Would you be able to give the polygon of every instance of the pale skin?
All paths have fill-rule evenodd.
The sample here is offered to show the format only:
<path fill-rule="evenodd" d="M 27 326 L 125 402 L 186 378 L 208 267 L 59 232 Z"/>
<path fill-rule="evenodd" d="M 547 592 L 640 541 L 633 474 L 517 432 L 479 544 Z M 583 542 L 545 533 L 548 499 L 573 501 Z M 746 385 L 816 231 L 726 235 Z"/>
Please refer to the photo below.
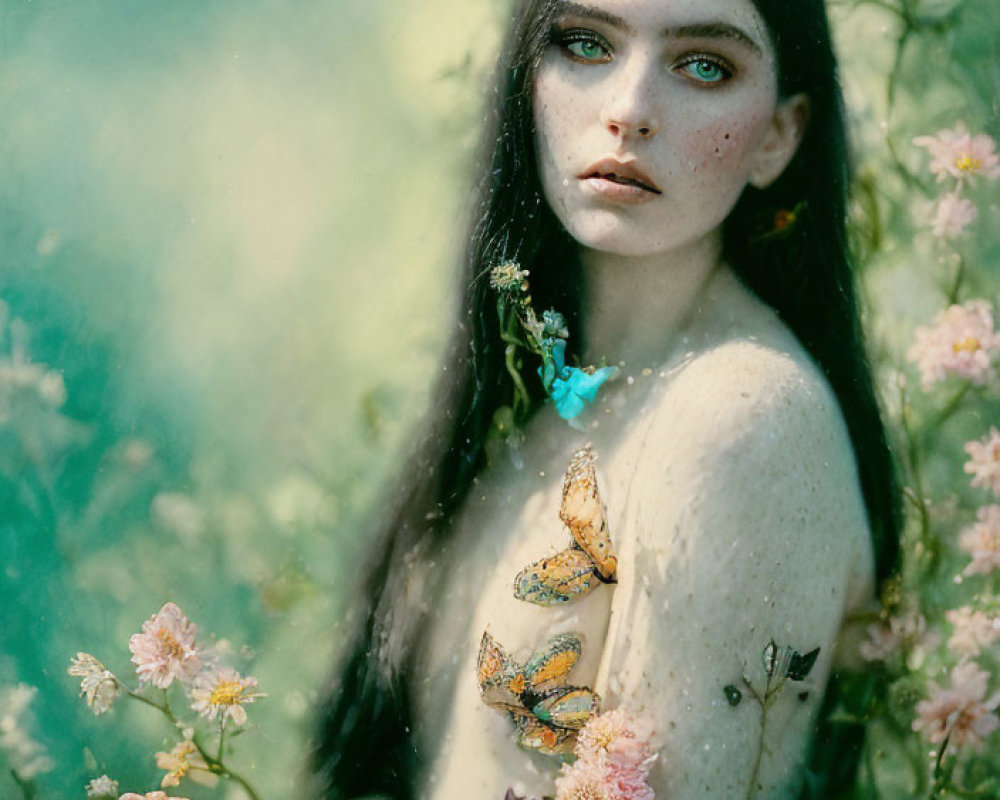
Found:
<path fill-rule="evenodd" d="M 747 183 L 763 187 L 778 177 L 793 156 L 809 118 L 805 97 L 779 98 L 773 48 L 751 0 L 582 0 L 557 19 L 560 35 L 539 64 L 533 100 L 545 199 L 581 247 L 589 290 L 587 361 L 624 362 L 623 372 L 636 379 L 609 385 L 581 435 L 544 410 L 529 425 L 522 469 L 496 464 L 481 475 L 457 523 L 462 534 L 441 572 L 446 607 L 424 643 L 425 673 L 417 682 L 418 736 L 427 764 L 424 795 L 442 800 L 501 800 L 508 786 L 528 795 L 552 794 L 558 761 L 517 749 L 508 720 L 480 703 L 473 673 L 479 638 L 486 628 L 520 659 L 558 632 L 577 632 L 585 645 L 571 682 L 595 687 L 606 705 L 652 716 L 660 757 L 649 777 L 658 799 L 786 798 L 795 792 L 817 709 L 847 617 L 872 601 L 872 552 L 850 442 L 831 390 L 793 336 L 720 262 L 721 224 Z M 599 459 L 599 484 L 620 559 L 619 583 L 555 610 L 520 602 L 511 595 L 511 579 L 524 565 L 567 546 L 567 534 L 557 515 L 563 470 L 573 449 L 591 441 Z M 761 709 L 747 698 L 735 709 L 726 704 L 723 688 L 747 678 L 763 689 L 761 651 L 771 637 L 800 651 L 822 648 L 809 680 L 777 698 L 761 743 Z M 632 180 L 607 187 L 600 177 L 612 172 Z"/>

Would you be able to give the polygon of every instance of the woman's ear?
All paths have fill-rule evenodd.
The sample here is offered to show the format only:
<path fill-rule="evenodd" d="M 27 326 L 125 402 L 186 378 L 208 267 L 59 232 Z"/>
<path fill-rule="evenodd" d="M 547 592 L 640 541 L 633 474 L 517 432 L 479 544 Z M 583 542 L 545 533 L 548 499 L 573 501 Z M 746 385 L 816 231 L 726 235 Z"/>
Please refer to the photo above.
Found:
<path fill-rule="evenodd" d="M 809 116 L 809 99 L 805 94 L 800 93 L 779 101 L 771 122 L 771 126 L 757 152 L 748 179 L 750 184 L 759 189 L 764 189 L 776 180 L 784 171 L 793 158 L 804 135 Z"/>

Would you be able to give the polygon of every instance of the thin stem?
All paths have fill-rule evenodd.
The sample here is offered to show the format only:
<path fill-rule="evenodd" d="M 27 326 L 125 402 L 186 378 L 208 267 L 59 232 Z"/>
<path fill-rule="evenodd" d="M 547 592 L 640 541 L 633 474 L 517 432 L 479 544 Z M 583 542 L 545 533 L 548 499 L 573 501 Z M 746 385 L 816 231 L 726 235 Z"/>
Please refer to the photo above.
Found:
<path fill-rule="evenodd" d="M 36 792 L 36 788 L 33 781 L 22 779 L 15 769 L 11 768 L 10 773 L 14 781 L 19 788 L 25 800 L 33 800 L 37 796 Z"/>
<path fill-rule="evenodd" d="M 505 367 L 515 387 L 514 404 L 514 412 L 515 422 L 519 417 L 519 413 L 522 408 L 526 408 L 529 404 L 529 395 L 521 377 L 515 361 L 517 351 L 515 345 L 508 345 L 505 351 Z"/>
<path fill-rule="evenodd" d="M 904 487 L 904 494 L 916 507 L 920 516 L 921 540 L 926 542 L 930 536 L 930 521 L 923 485 L 919 449 L 914 432 L 910 423 L 910 409 L 905 390 L 901 385 L 900 390 L 901 425 L 906 443 L 906 450 L 913 487 Z"/>
<path fill-rule="evenodd" d="M 222 742 L 220 733 L 220 745 L 218 757 L 213 757 L 200 742 L 196 733 L 191 740 L 198 752 L 205 761 L 209 771 L 238 783 L 244 790 L 251 800 L 262 800 L 246 779 L 223 763 L 222 758 Z M 126 688 L 127 695 L 158 710 L 164 714 L 176 728 L 180 726 L 177 718 L 169 707 L 165 689 L 162 705 L 139 694 L 132 690 Z"/>
<path fill-rule="evenodd" d="M 955 412 L 970 390 L 971 384 L 966 382 L 950 399 L 934 418 L 934 428 L 935 430 Z"/>
<path fill-rule="evenodd" d="M 749 689 L 754 699 L 758 702 L 762 711 L 760 733 L 750 781 L 747 788 L 746 800 L 752 800 L 757 790 L 757 784 L 764 751 L 764 741 L 765 737 L 768 711 L 772 695 L 770 684 L 772 678 L 769 674 L 766 684 L 763 699 L 755 690 L 744 675 L 743 682 Z"/>
<path fill-rule="evenodd" d="M 952 283 L 947 295 L 947 302 L 949 306 L 958 302 L 958 298 L 965 275 L 965 259 L 960 255 Z"/>
<path fill-rule="evenodd" d="M 228 768 L 223 768 L 218 774 L 228 778 L 239 784 L 244 790 L 251 800 L 261 800 L 261 798 L 248 782 L 242 776 Z"/>
<path fill-rule="evenodd" d="M 941 797 L 949 781 L 950 769 L 946 775 L 943 769 L 943 760 L 947 750 L 951 734 L 949 729 L 941 745 L 935 763 L 932 775 L 933 780 L 930 793 L 932 799 Z"/>
<path fill-rule="evenodd" d="M 223 759 L 225 732 L 226 731 L 225 724 L 225 716 L 220 716 L 219 732 L 218 753 L 217 760 L 221 763 Z"/>
<path fill-rule="evenodd" d="M 866 764 L 868 776 L 868 785 L 870 796 L 873 800 L 878 800 L 880 795 L 876 778 L 875 765 L 874 750 L 871 743 L 871 734 L 865 736 L 864 746 L 865 764 Z"/>

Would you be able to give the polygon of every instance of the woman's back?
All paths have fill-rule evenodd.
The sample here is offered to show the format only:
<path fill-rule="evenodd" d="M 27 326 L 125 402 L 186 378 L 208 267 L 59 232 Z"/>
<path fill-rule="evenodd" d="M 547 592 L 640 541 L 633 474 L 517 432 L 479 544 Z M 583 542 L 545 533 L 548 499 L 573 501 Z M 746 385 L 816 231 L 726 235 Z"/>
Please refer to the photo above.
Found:
<path fill-rule="evenodd" d="M 583 650 L 568 682 L 594 688 L 606 706 L 652 717 L 659 756 L 649 778 L 656 795 L 672 799 L 745 797 L 754 771 L 761 734 L 761 710 L 742 678 L 762 692 L 767 681 L 761 655 L 771 640 L 803 654 L 820 647 L 818 662 L 805 681 L 786 686 L 769 709 L 756 797 L 787 797 L 795 792 L 844 615 L 872 598 L 872 558 L 865 512 L 848 435 L 832 392 L 799 344 L 768 308 L 743 288 L 727 268 L 717 270 L 696 313 L 659 368 L 634 372 L 634 386 L 623 380 L 599 406 L 585 435 L 568 428 L 544 411 L 528 427 L 522 470 L 501 463 L 481 474 L 458 517 L 455 542 L 423 576 L 443 578 L 414 677 L 416 740 L 425 769 L 422 795 L 435 798 L 497 798 L 512 786 L 518 794 L 550 795 L 560 761 L 518 748 L 511 719 L 482 703 L 475 678 L 476 657 L 484 630 L 520 661 L 562 632 L 579 635 Z M 562 474 L 572 454 L 586 441 L 598 456 L 598 484 L 619 558 L 618 581 L 567 604 L 547 609 L 513 597 L 514 575 L 525 566 L 568 546 L 569 533 L 558 517 Z M 738 687 L 743 697 L 735 707 L 727 699 L 726 687 Z"/>

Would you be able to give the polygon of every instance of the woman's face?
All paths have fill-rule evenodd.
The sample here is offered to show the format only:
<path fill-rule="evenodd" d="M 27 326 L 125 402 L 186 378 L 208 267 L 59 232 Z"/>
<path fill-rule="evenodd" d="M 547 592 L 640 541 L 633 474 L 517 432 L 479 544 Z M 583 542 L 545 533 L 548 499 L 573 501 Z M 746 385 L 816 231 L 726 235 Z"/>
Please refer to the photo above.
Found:
<path fill-rule="evenodd" d="M 797 98 L 779 103 L 775 54 L 763 21 L 750 0 L 559 0 L 554 29 L 537 70 L 533 96 L 538 162 L 545 198 L 568 231 L 584 246 L 623 255 L 646 256 L 682 248 L 714 236 L 748 182 L 762 187 L 776 178 L 794 154 L 805 119 L 805 100 Z"/>

